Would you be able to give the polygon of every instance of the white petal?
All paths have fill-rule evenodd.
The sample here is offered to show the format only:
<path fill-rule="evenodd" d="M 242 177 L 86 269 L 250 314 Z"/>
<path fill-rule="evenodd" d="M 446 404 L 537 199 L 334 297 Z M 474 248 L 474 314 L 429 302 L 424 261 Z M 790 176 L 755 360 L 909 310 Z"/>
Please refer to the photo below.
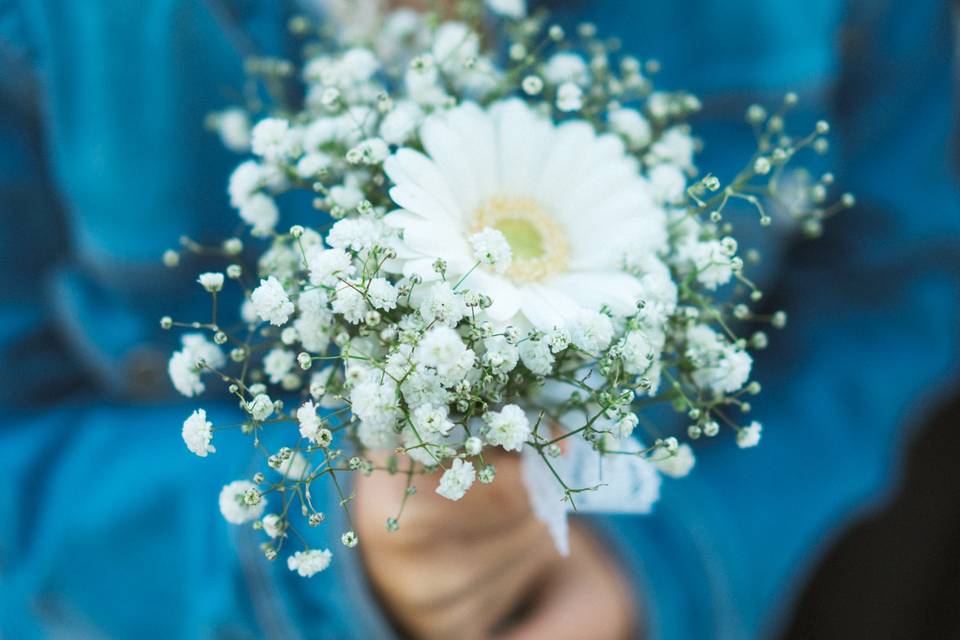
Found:
<path fill-rule="evenodd" d="M 447 112 L 441 112 L 427 119 L 421 131 L 421 137 L 425 149 L 445 178 L 467 214 L 473 211 L 487 198 L 491 197 L 498 190 L 497 173 L 496 132 L 490 117 L 475 103 L 467 102 Z"/>
<path fill-rule="evenodd" d="M 615 202 L 620 199 L 630 197 L 638 200 L 638 204 L 643 202 L 643 183 L 639 181 L 639 176 L 629 163 L 610 163 L 601 170 L 592 169 L 580 175 L 569 176 L 567 180 L 575 183 L 575 188 L 569 190 L 562 201 L 552 199 L 553 207 L 557 209 L 557 217 L 562 220 L 573 222 L 577 221 L 590 222 L 594 210 L 605 206 L 607 202 Z"/>
<path fill-rule="evenodd" d="M 554 128 L 548 121 L 538 115 L 517 98 L 495 104 L 490 110 L 497 130 L 497 139 L 500 188 L 509 193 L 521 193 L 528 192 L 539 174 L 551 146 Z"/>
<path fill-rule="evenodd" d="M 666 237 L 664 226 L 651 224 L 641 218 L 633 220 L 616 222 L 617 233 L 612 235 L 604 232 L 599 222 L 595 229 L 581 229 L 569 236 L 570 256 L 568 267 L 569 271 L 620 270 L 623 265 L 623 259 L 626 254 L 637 255 L 648 252 L 654 253 L 662 247 Z"/>
<path fill-rule="evenodd" d="M 508 322 L 516 315 L 520 308 L 521 302 L 521 293 L 516 286 L 504 278 L 479 269 L 473 271 L 463 283 L 463 287 L 475 289 L 491 297 L 492 305 L 484 311 L 493 320 L 497 322 Z"/>
<path fill-rule="evenodd" d="M 535 284 L 523 286 L 522 295 L 521 311 L 533 326 L 543 331 L 549 331 L 556 327 L 564 327 L 580 307 L 570 297 L 556 288 Z"/>
<path fill-rule="evenodd" d="M 430 282 L 439 279 L 439 274 L 435 271 L 433 267 L 436 259 L 426 258 L 421 258 L 408 261 L 403 266 L 403 274 L 406 278 L 417 274 L 422 278 L 424 282 Z M 416 290 L 422 289 L 420 286 Z"/>
<path fill-rule="evenodd" d="M 404 250 L 405 255 L 419 255 L 420 257 L 433 259 L 442 258 L 447 261 L 454 272 L 465 272 L 473 263 L 469 246 L 457 227 L 451 224 L 443 224 L 422 219 L 403 211 L 396 211 L 384 217 L 387 224 L 402 229 Z"/>
<path fill-rule="evenodd" d="M 407 183 L 391 187 L 390 192 L 390 197 L 398 205 L 424 219 L 447 222 L 459 225 L 462 217 L 458 210 L 452 210 L 445 207 L 442 202 L 418 186 Z"/>
<path fill-rule="evenodd" d="M 477 208 L 478 191 L 474 171 L 468 159 L 469 149 L 464 146 L 457 131 L 448 124 L 445 114 L 441 113 L 427 118 L 421 128 L 420 136 L 424 148 L 446 181 L 464 212 L 469 212 Z"/>
<path fill-rule="evenodd" d="M 454 195 L 441 172 L 436 167 L 435 163 L 421 153 L 407 148 L 402 148 L 384 162 L 384 168 L 389 178 L 397 185 L 415 185 L 438 200 L 443 209 L 450 213 L 456 213 L 462 217 L 462 212 L 458 200 Z"/>
<path fill-rule="evenodd" d="M 630 315 L 636 312 L 636 303 L 642 296 L 643 288 L 639 280 L 631 275 L 621 271 L 591 271 L 585 272 L 563 274 L 551 280 L 547 286 L 565 292 L 581 306 L 593 310 L 599 310 L 602 305 L 608 305 L 614 313 L 620 315 Z"/>
<path fill-rule="evenodd" d="M 483 199 L 495 195 L 498 187 L 496 132 L 491 118 L 476 103 L 466 102 L 449 113 L 450 124 L 459 134 L 474 171 L 479 197 Z"/>
<path fill-rule="evenodd" d="M 557 129 L 552 146 L 532 194 L 543 202 L 562 202 L 570 190 L 574 188 L 576 183 L 569 177 L 577 176 L 585 159 L 582 150 L 590 144 L 595 135 L 594 131 L 588 123 L 580 121 L 572 121 L 562 125 Z"/>

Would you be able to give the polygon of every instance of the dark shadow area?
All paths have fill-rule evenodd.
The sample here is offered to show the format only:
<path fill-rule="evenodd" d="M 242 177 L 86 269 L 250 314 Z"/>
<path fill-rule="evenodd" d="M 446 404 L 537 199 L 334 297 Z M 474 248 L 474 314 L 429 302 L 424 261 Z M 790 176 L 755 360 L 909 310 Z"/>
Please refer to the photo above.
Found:
<path fill-rule="evenodd" d="M 805 589 L 783 640 L 851 638 L 889 639 L 960 638 L 960 393 L 939 410 L 910 446 L 901 488 L 887 507 L 854 525 L 829 552 Z"/>

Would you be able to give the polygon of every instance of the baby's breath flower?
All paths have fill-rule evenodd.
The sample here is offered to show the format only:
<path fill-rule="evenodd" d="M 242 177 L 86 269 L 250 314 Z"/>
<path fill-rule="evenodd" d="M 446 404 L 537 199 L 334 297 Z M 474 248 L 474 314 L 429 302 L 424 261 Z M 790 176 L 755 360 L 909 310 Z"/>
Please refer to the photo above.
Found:
<path fill-rule="evenodd" d="M 370 379 L 357 384 L 350 393 L 351 407 L 353 412 L 361 421 L 357 434 L 364 445 L 373 450 L 387 450 L 393 447 L 396 441 L 395 427 L 402 414 L 397 397 L 396 385 L 389 379 L 380 382 L 375 379 Z"/>
<path fill-rule="evenodd" d="M 255 125 L 251 133 L 251 149 L 253 153 L 269 161 L 281 160 L 292 151 L 295 144 L 295 136 L 286 120 L 277 118 L 266 118 Z"/>
<path fill-rule="evenodd" d="M 571 341 L 571 337 L 568 331 L 563 328 L 555 328 L 547 335 L 547 340 L 550 346 L 550 350 L 555 354 L 559 353 L 567 348 Z"/>
<path fill-rule="evenodd" d="M 709 290 L 714 290 L 718 287 L 730 281 L 733 273 L 732 264 L 725 246 L 719 241 L 713 240 L 699 242 L 690 242 L 681 246 L 678 255 L 680 260 L 688 262 L 696 273 L 696 279 Z"/>
<path fill-rule="evenodd" d="M 294 344 L 298 339 L 298 333 L 296 327 L 285 327 L 281 332 L 280 337 L 280 341 L 285 345 L 290 346 Z"/>
<path fill-rule="evenodd" d="M 500 446 L 509 451 L 519 451 L 530 435 L 531 431 L 530 423 L 521 407 L 513 404 L 505 405 L 500 412 L 489 412 L 482 416 L 487 426 L 485 433 L 486 441 L 494 446 Z"/>
<path fill-rule="evenodd" d="M 271 383 L 276 384 L 281 382 L 294 366 L 296 357 L 293 351 L 276 348 L 268 352 L 264 358 L 263 362 L 264 366 L 264 371 L 268 376 Z"/>
<path fill-rule="evenodd" d="M 277 326 L 284 325 L 294 311 L 294 307 L 282 285 L 273 275 L 267 279 L 260 281 L 260 285 L 252 292 L 251 299 L 258 316 L 263 320 Z"/>
<path fill-rule="evenodd" d="M 763 122 L 767 116 L 766 110 L 760 104 L 753 104 L 748 107 L 746 114 L 746 118 L 749 123 L 757 125 Z"/>
<path fill-rule="evenodd" d="M 266 500 L 260 499 L 251 502 L 247 497 L 251 492 L 259 496 L 256 485 L 246 480 L 237 480 L 223 487 L 219 497 L 219 505 L 221 513 L 226 521 L 232 524 L 238 525 L 255 520 L 261 517 L 266 507 Z"/>
<path fill-rule="evenodd" d="M 349 548 L 355 547 L 358 543 L 358 537 L 354 531 L 346 531 L 341 537 L 341 543 L 345 546 Z"/>
<path fill-rule="evenodd" d="M 493 12 L 507 17 L 516 19 L 521 18 L 526 15 L 526 0 L 486 0 L 486 4 Z"/>
<path fill-rule="evenodd" d="M 357 281 L 343 282 L 337 289 L 332 305 L 333 312 L 341 316 L 347 321 L 352 324 L 357 324 L 362 322 L 369 307 L 363 293 L 359 288 L 362 285 Z"/>
<path fill-rule="evenodd" d="M 543 81 L 539 76 L 533 75 L 528 75 L 522 80 L 521 87 L 525 93 L 531 96 L 535 96 L 541 93 L 543 89 Z"/>
<path fill-rule="evenodd" d="M 687 332 L 687 356 L 694 365 L 693 380 L 699 386 L 710 388 L 718 392 L 725 393 L 737 391 L 747 382 L 752 366 L 752 358 L 744 351 L 722 340 L 718 334 L 703 324 L 691 327 Z"/>
<path fill-rule="evenodd" d="M 695 465 L 696 461 L 693 451 L 689 444 L 680 444 L 676 451 L 671 454 L 658 453 L 654 459 L 654 463 L 660 472 L 674 478 L 680 478 L 688 475 Z"/>
<path fill-rule="evenodd" d="M 390 144 L 400 145 L 405 143 L 413 136 L 416 129 L 423 116 L 423 112 L 417 104 L 411 101 L 402 101 L 397 103 L 391 111 L 381 121 L 379 132 L 384 141 Z"/>
<path fill-rule="evenodd" d="M 243 249 L 243 242 L 238 238 L 230 238 L 225 240 L 222 245 L 224 252 L 231 256 L 239 255 Z"/>
<path fill-rule="evenodd" d="M 360 252 L 371 249 L 382 239 L 382 229 L 378 222 L 368 218 L 346 218 L 339 221 L 333 225 L 326 239 L 327 243 L 332 247 L 355 252 Z M 351 209 L 359 205 L 362 200 L 362 194 L 358 190 L 348 198 L 343 197 L 341 206 L 345 209 Z M 342 197 L 346 192 L 340 192 Z"/>
<path fill-rule="evenodd" d="M 463 497 L 473 484 L 476 478 L 476 473 L 472 462 L 467 461 L 457 458 L 453 462 L 450 468 L 443 473 L 436 491 L 440 495 L 450 500 L 457 501 Z"/>
<path fill-rule="evenodd" d="M 396 308 L 398 296 L 397 290 L 389 281 L 384 278 L 374 278 L 369 284 L 367 290 L 367 295 L 371 303 L 375 308 L 387 311 Z"/>
<path fill-rule="evenodd" d="M 610 318 L 597 312 L 583 309 L 579 311 L 573 320 L 570 333 L 572 343 L 579 348 L 589 353 L 597 353 L 607 348 L 613 339 L 614 329 Z"/>
<path fill-rule="evenodd" d="M 293 555 L 289 556 L 287 562 L 289 570 L 295 571 L 302 577 L 310 577 L 324 570 L 331 564 L 332 554 L 327 548 L 323 550 L 296 551 Z"/>
<path fill-rule="evenodd" d="M 562 52 L 554 55 L 548 60 L 543 73 L 550 83 L 557 85 L 570 82 L 583 85 L 589 81 L 589 71 L 583 58 L 576 53 Z"/>
<path fill-rule="evenodd" d="M 259 422 L 263 421 L 270 417 L 274 411 L 274 404 L 271 398 L 266 393 L 260 393 L 254 397 L 247 407 L 247 409 L 253 419 Z"/>
<path fill-rule="evenodd" d="M 757 446 L 761 440 L 762 425 L 755 421 L 746 427 L 740 428 L 737 433 L 736 439 L 738 447 L 743 448 L 749 448 Z"/>
<path fill-rule="evenodd" d="M 201 394 L 205 391 L 205 385 L 201 377 L 206 367 L 217 369 L 225 365 L 225 359 L 223 353 L 216 345 L 209 342 L 203 334 L 195 333 L 182 336 L 182 350 L 173 353 L 168 364 L 168 374 L 176 390 L 185 396 L 190 397 Z"/>
<path fill-rule="evenodd" d="M 268 514 L 261 519 L 263 531 L 272 539 L 283 536 L 284 535 L 285 523 L 278 514 Z"/>
<path fill-rule="evenodd" d="M 642 149 L 650 143 L 652 135 L 651 125 L 641 113 L 635 109 L 621 108 L 610 112 L 609 119 L 611 129 L 623 136 L 631 149 Z"/>
<path fill-rule="evenodd" d="M 347 152 L 347 160 L 353 164 L 358 164 L 375 165 L 383 162 L 389 154 L 389 149 L 386 142 L 381 138 L 369 138 L 359 143 Z"/>
<path fill-rule="evenodd" d="M 553 369 L 555 359 L 549 342 L 545 339 L 523 341 L 519 346 L 519 355 L 522 362 L 530 371 L 536 375 L 548 375 Z"/>
<path fill-rule="evenodd" d="M 464 451 L 469 455 L 473 456 L 477 455 L 481 452 L 483 445 L 482 440 L 476 436 L 471 436 L 464 442 Z"/>
<path fill-rule="evenodd" d="M 650 368 L 656 354 L 654 343 L 642 331 L 631 331 L 622 339 L 620 355 L 626 372 L 632 374 L 642 374 Z"/>
<path fill-rule="evenodd" d="M 556 104 L 558 109 L 563 112 L 572 112 L 580 110 L 583 105 L 582 96 L 583 98 L 583 91 L 578 85 L 573 82 L 565 82 L 558 87 Z"/>
<path fill-rule="evenodd" d="M 475 254 L 482 263 L 488 265 L 497 273 L 505 273 L 510 267 L 512 260 L 512 250 L 506 239 L 500 231 L 486 226 L 483 230 L 470 236 L 469 240 Z"/>
<path fill-rule="evenodd" d="M 329 192 L 330 198 L 334 205 L 344 211 L 351 211 L 363 201 L 363 193 L 356 187 L 345 185 L 338 185 L 331 188 Z M 331 243 L 331 246 L 338 246 L 338 245 Z M 360 221 L 350 221 L 354 223 Z"/>
<path fill-rule="evenodd" d="M 348 278 L 355 274 L 355 268 L 351 257 L 345 250 L 336 248 L 327 250 L 319 248 L 307 252 L 307 263 L 310 274 L 310 280 L 313 285 L 332 287 L 337 283 L 339 278 Z"/>
<path fill-rule="evenodd" d="M 317 414 L 317 407 L 315 403 L 308 400 L 297 410 L 296 415 L 299 425 L 299 430 L 301 437 L 315 441 L 321 428 L 322 421 Z"/>
<path fill-rule="evenodd" d="M 266 236 L 272 233 L 279 219 L 279 211 L 273 199 L 262 193 L 253 193 L 239 207 L 239 215 L 246 223 L 252 226 L 252 233 L 256 236 Z"/>
<path fill-rule="evenodd" d="M 433 285 L 419 307 L 420 312 L 427 323 L 439 322 L 448 326 L 454 326 L 463 318 L 466 312 L 462 296 L 455 293 L 448 282 L 440 282 Z"/>
<path fill-rule="evenodd" d="M 484 344 L 486 351 L 483 357 L 484 362 L 490 369 L 496 373 L 507 373 L 513 370 L 517 365 L 519 358 L 519 354 L 517 348 L 510 344 L 505 337 L 499 336 L 485 339 Z"/>
<path fill-rule="evenodd" d="M 198 456 L 205 457 L 210 453 L 214 453 L 217 449 L 211 444 L 212 438 L 212 423 L 208 422 L 205 410 L 197 409 L 183 422 L 182 437 L 189 450 Z"/>
<path fill-rule="evenodd" d="M 235 152 L 242 152 L 248 149 L 250 142 L 250 123 L 248 114 L 241 108 L 229 108 L 215 115 L 215 125 L 221 140 L 225 147 Z"/>
<path fill-rule="evenodd" d="M 416 360 L 420 365 L 434 369 L 442 379 L 452 384 L 461 379 L 473 365 L 475 357 L 474 352 L 466 347 L 458 333 L 454 330 L 442 325 L 434 328 L 424 335 L 417 348 L 415 354 Z"/>
<path fill-rule="evenodd" d="M 622 417 L 615 425 L 615 433 L 618 438 L 624 439 L 630 437 L 638 423 L 638 419 L 635 414 L 630 413 Z"/>
<path fill-rule="evenodd" d="M 488 464 L 478 471 L 477 478 L 482 484 L 489 484 L 493 482 L 495 478 L 496 474 L 496 470 L 494 465 Z"/>

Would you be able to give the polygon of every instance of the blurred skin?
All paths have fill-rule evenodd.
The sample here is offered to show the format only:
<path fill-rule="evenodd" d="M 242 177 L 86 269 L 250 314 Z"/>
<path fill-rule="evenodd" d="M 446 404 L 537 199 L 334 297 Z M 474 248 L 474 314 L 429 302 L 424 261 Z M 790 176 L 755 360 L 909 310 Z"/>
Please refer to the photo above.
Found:
<path fill-rule="evenodd" d="M 502 452 L 491 460 L 497 468 L 497 478 L 490 486 L 476 482 L 463 499 L 453 502 L 436 494 L 437 476 L 413 478 L 418 492 L 407 501 L 397 532 L 387 532 L 386 518 L 395 516 L 406 486 L 406 475 L 378 473 L 358 480 L 353 513 L 367 572 L 382 602 L 398 626 L 417 638 L 573 639 L 612 640 L 630 637 L 637 625 L 631 589 L 617 567 L 585 525 L 571 520 L 571 555 L 564 559 L 558 554 L 544 525 L 532 514 L 521 477 L 520 457 Z"/>

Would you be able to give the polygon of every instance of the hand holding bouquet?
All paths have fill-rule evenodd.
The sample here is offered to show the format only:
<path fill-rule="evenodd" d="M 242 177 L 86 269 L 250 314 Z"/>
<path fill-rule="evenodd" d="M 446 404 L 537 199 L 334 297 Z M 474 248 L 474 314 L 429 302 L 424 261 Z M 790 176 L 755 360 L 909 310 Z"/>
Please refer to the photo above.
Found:
<path fill-rule="evenodd" d="M 729 184 L 693 165 L 698 143 L 685 120 L 702 106 L 692 94 L 655 90 L 656 63 L 621 55 L 588 24 L 571 37 L 545 15 L 525 16 L 520 2 L 461 2 L 452 16 L 401 10 L 371 17 L 370 29 L 317 35 L 304 18 L 290 24 L 304 42 L 305 63 L 298 74 L 289 60 L 252 59 L 247 66 L 271 95 L 251 91 L 246 105 L 210 118 L 228 146 L 253 152 L 230 177 L 229 196 L 261 252 L 254 269 L 240 266 L 246 241 L 232 237 L 213 250 L 185 238 L 185 250 L 222 252 L 229 262 L 224 271 L 198 276 L 214 300 L 210 321 L 163 318 L 163 326 L 191 328 L 168 366 L 175 388 L 190 397 L 203 393 L 209 380 L 222 379 L 243 413 L 241 428 L 268 468 L 225 486 L 219 504 L 227 521 L 263 528 L 268 559 L 285 552 L 289 568 L 307 577 L 328 567 L 331 551 L 309 548 L 296 528 L 324 523 L 310 496 L 314 482 L 332 482 L 346 510 L 352 504 L 347 475 L 391 474 L 404 488 L 402 501 L 384 523 L 384 532 L 397 531 L 421 474 L 437 474 L 436 494 L 451 501 L 465 500 L 476 483 L 503 482 L 493 461 L 507 453 L 521 456 L 520 473 L 535 515 L 546 524 L 560 553 L 567 553 L 569 510 L 647 512 L 658 498 L 661 475 L 685 476 L 696 463 L 691 442 L 726 431 L 742 448 L 757 445 L 762 427 L 746 415 L 760 384 L 751 380 L 751 350 L 766 347 L 766 333 L 737 334 L 745 322 L 784 326 L 785 313 L 760 314 L 753 309 L 762 296 L 747 274 L 756 255 L 739 247 L 733 223 L 769 225 L 776 216 L 816 236 L 824 219 L 853 202 L 851 195 L 826 205 L 830 173 L 815 179 L 788 166 L 800 152 L 826 150 L 826 122 L 800 138 L 787 133 L 783 117 L 797 99 L 790 93 L 774 113 L 753 105 L 746 114 L 758 148 Z M 201 457 L 214 453 L 213 426 L 200 408 L 182 426 L 187 447 Z M 225 285 L 243 289 L 239 323 L 224 320 L 216 302 Z M 650 415 L 655 404 L 684 414 L 687 424 L 676 434 Z M 306 224 L 280 224 L 306 195 L 314 210 Z M 294 100 L 285 89 L 296 76 L 303 80 L 303 98 Z M 338 532 L 347 548 L 358 544 L 356 531 Z M 267 432 L 286 441 L 281 447 L 266 448 Z M 504 491 L 522 492 L 518 477 Z"/>

